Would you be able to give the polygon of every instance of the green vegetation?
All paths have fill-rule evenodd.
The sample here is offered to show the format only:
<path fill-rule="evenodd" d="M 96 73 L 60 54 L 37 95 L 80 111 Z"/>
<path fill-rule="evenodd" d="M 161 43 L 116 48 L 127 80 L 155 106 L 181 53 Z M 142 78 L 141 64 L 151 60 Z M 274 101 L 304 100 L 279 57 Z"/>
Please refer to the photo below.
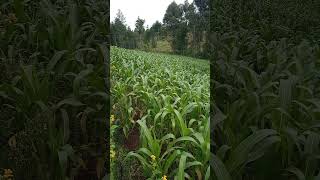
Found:
<path fill-rule="evenodd" d="M 168 52 L 176 54 L 185 55 L 200 58 L 208 58 L 209 44 L 206 32 L 208 32 L 209 25 L 208 21 L 209 19 L 208 0 L 196 0 L 190 4 L 187 0 L 182 4 L 178 4 L 174 1 L 168 5 L 167 9 L 163 18 L 163 23 L 157 21 L 149 28 L 144 26 L 145 20 L 140 18 L 140 17 L 136 20 L 135 29 L 133 30 L 126 26 L 125 17 L 119 9 L 115 19 L 111 24 L 111 45 L 129 49 L 137 49 L 149 51 Z M 170 43 L 169 50 L 166 44 L 166 48 L 163 48 L 163 42 Z"/>
<path fill-rule="evenodd" d="M 221 180 L 238 180 L 257 179 L 261 180 L 276 179 L 305 179 L 314 180 L 320 178 L 320 82 L 320 70 L 319 27 L 319 3 L 314 1 L 271 1 L 267 0 L 259 2 L 252 0 L 243 1 L 221 0 L 211 1 L 210 34 L 212 67 L 211 82 L 213 95 L 211 100 L 213 133 L 211 137 L 212 150 L 214 154 L 211 163 L 214 173 L 214 179 Z"/>
<path fill-rule="evenodd" d="M 157 41 L 157 47 L 155 48 L 155 52 L 162 52 L 171 53 L 172 51 L 170 45 L 171 44 L 167 41 L 163 40 L 164 41 Z"/>
<path fill-rule="evenodd" d="M 64 1 L 34 0 L 30 1 L 18 0 L 1 1 L 0 8 L 0 108 L 0 174 L 4 174 L 5 179 L 26 179 L 56 180 L 69 179 L 101 179 L 106 173 L 104 166 L 108 153 L 105 140 L 106 133 L 106 113 L 109 109 L 107 87 L 106 61 L 108 52 L 109 8 L 107 1 L 94 1 L 90 0 L 74 1 Z"/>
<path fill-rule="evenodd" d="M 114 179 L 176 179 L 181 180 L 186 179 L 210 179 L 210 170 L 209 166 L 210 150 L 209 102 L 209 65 L 207 61 L 180 56 L 142 52 L 144 51 L 129 50 L 113 47 L 111 49 L 111 72 L 112 116 L 113 142 L 111 152 L 112 159 L 111 170 Z"/>

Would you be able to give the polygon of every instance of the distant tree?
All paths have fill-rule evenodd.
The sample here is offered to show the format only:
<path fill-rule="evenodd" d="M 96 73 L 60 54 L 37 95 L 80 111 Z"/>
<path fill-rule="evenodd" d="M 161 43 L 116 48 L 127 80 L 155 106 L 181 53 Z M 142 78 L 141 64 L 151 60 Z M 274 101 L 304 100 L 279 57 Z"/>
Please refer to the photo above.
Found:
<path fill-rule="evenodd" d="M 157 35 L 159 35 L 161 31 L 162 25 L 159 21 L 156 21 L 151 27 L 150 29 L 152 29 L 152 31 L 157 33 Z"/>
<path fill-rule="evenodd" d="M 185 2 L 184 7 L 184 15 L 186 20 L 188 24 L 192 26 L 197 24 L 199 16 L 196 11 L 196 6 L 195 8 L 194 3 L 189 4 L 188 2 Z"/>
<path fill-rule="evenodd" d="M 135 27 L 135 31 L 139 33 L 137 34 L 141 34 L 144 33 L 145 29 L 144 26 L 145 20 L 140 18 L 139 16 L 137 20 L 136 19 Z"/>
<path fill-rule="evenodd" d="M 184 16 L 183 18 L 184 13 L 183 9 L 184 7 L 183 5 L 179 5 L 174 2 L 172 2 L 168 7 L 164 16 L 163 22 L 166 29 L 166 30 L 171 37 L 171 46 L 174 52 L 179 54 L 183 53 L 185 49 L 187 46 L 187 33 L 186 24 L 184 21 Z"/>
<path fill-rule="evenodd" d="M 141 47 L 143 32 L 144 34 L 145 30 L 144 25 L 145 21 L 144 19 L 140 19 L 140 17 L 138 17 L 137 21 L 136 19 L 135 28 L 135 32 L 137 32 L 139 36 L 139 41 Z"/>
<path fill-rule="evenodd" d="M 182 20 L 183 11 L 182 10 L 176 3 L 177 2 L 172 2 L 168 7 L 164 16 L 163 21 L 164 24 L 166 28 L 170 31 L 171 31 L 178 27 Z"/>
<path fill-rule="evenodd" d="M 200 22 L 199 24 L 199 19 L 201 19 L 200 15 L 201 14 L 197 13 L 194 3 L 189 4 L 187 0 L 184 5 L 184 12 L 188 27 L 188 30 L 192 36 L 191 42 L 190 47 L 191 45 L 189 52 L 194 56 L 198 56 L 196 55 L 200 52 L 200 48 L 202 39 L 202 28 Z"/>
<path fill-rule="evenodd" d="M 126 40 L 126 48 L 130 49 L 134 49 L 137 48 L 137 38 L 138 38 L 135 32 L 130 29 L 132 28 L 128 27 L 126 34 L 127 39 Z"/>
<path fill-rule="evenodd" d="M 144 36 L 144 44 L 148 47 L 149 47 L 150 41 L 151 41 L 153 37 L 151 36 L 155 36 L 154 35 L 151 29 L 146 29 Z"/>
<path fill-rule="evenodd" d="M 131 49 L 137 48 L 138 44 L 137 46 L 138 37 L 137 35 L 133 30 L 132 32 L 131 28 L 126 26 L 125 22 L 125 18 L 123 14 L 119 9 L 118 11 L 115 19 L 111 24 L 110 28 L 111 34 L 111 45 L 114 45 L 120 47 Z"/>
<path fill-rule="evenodd" d="M 116 18 L 114 19 L 117 19 L 123 23 L 124 25 L 126 22 L 125 17 L 120 9 L 118 9 L 118 11 L 116 15 Z"/>
<path fill-rule="evenodd" d="M 118 46 L 123 47 L 123 45 L 126 34 L 127 29 L 125 23 L 125 18 L 121 11 L 119 9 L 118 12 L 114 21 L 114 22 L 111 23 L 111 45 L 115 45 Z"/>
<path fill-rule="evenodd" d="M 204 45 L 203 50 L 201 53 L 203 57 L 207 58 L 209 53 L 209 51 L 211 51 L 209 44 L 210 44 L 209 39 L 209 32 L 208 34 L 209 28 L 209 17 L 210 19 L 209 1 L 212 3 L 214 2 L 212 0 L 194 0 L 194 2 L 197 7 L 199 11 L 198 24 L 198 28 L 197 28 L 201 33 L 200 37 L 202 42 L 203 38 L 204 38 Z"/>
<path fill-rule="evenodd" d="M 147 35 L 148 37 L 148 42 L 152 41 L 151 42 L 151 44 L 152 48 L 156 48 L 157 44 L 157 42 L 161 33 L 162 24 L 158 21 L 156 21 L 151 27 L 149 30 L 149 34 Z"/>
<path fill-rule="evenodd" d="M 180 54 L 185 54 L 187 49 L 188 43 L 187 35 L 188 31 L 187 26 L 185 23 L 181 23 L 178 28 L 174 31 L 174 35 L 172 41 L 172 47 L 175 53 Z"/>

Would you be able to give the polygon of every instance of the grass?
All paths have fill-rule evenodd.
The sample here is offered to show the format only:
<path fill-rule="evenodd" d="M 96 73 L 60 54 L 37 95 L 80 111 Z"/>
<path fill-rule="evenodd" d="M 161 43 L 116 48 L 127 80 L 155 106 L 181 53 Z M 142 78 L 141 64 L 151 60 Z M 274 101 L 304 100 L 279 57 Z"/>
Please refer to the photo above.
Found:
<path fill-rule="evenodd" d="M 140 169 L 140 176 L 144 178 L 161 179 L 159 178 L 178 179 L 191 178 L 209 179 L 210 173 L 209 163 L 210 153 L 209 98 L 209 65 L 207 61 L 188 57 L 123 49 L 111 47 L 111 72 L 112 114 L 116 117 L 112 125 L 116 128 L 112 136 L 114 151 L 123 152 L 116 154 L 112 162 L 120 162 L 118 161 L 127 162 L 125 166 L 130 166 L 131 160 L 138 160 L 139 164 L 135 164 L 136 169 Z M 119 172 L 114 163 L 111 170 L 115 178 L 125 172 Z M 138 177 L 129 173 L 128 177 L 137 179 Z M 127 152 L 125 159 L 121 154 Z"/>
<path fill-rule="evenodd" d="M 163 52 L 172 53 L 172 49 L 169 41 L 167 40 L 161 40 L 157 41 L 157 47 L 153 49 L 152 50 L 152 51 L 159 52 Z"/>

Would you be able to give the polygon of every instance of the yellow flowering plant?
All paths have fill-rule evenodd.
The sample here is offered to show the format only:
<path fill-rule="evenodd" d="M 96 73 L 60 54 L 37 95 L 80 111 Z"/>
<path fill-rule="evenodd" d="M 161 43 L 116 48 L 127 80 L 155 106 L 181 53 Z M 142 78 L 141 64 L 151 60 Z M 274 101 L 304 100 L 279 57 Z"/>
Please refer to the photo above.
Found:
<path fill-rule="evenodd" d="M 167 180 L 167 176 L 165 175 L 163 175 L 161 179 L 162 180 Z"/>
<path fill-rule="evenodd" d="M 111 159 L 110 157 L 111 160 L 115 158 L 116 152 L 114 151 L 115 147 L 115 145 L 113 139 L 113 135 L 115 131 L 118 126 L 114 124 L 113 123 L 115 119 L 115 115 L 111 115 L 110 118 L 110 128 L 111 126 L 110 131 L 110 155 Z"/>
<path fill-rule="evenodd" d="M 156 160 L 156 156 L 152 155 L 150 156 L 153 162 L 154 161 Z"/>
<path fill-rule="evenodd" d="M 110 163 L 111 169 L 113 168 L 115 159 L 116 157 L 115 145 L 114 140 L 114 133 L 117 127 L 118 127 L 117 125 L 113 123 L 115 120 L 115 115 L 112 114 L 110 117 Z M 113 177 L 113 171 L 111 171 L 111 177 Z"/>
<path fill-rule="evenodd" d="M 111 159 L 114 159 L 116 155 L 115 151 L 112 149 L 110 151 L 110 155 Z"/>
<path fill-rule="evenodd" d="M 110 118 L 110 124 L 112 124 L 115 120 L 115 115 L 111 115 Z"/>

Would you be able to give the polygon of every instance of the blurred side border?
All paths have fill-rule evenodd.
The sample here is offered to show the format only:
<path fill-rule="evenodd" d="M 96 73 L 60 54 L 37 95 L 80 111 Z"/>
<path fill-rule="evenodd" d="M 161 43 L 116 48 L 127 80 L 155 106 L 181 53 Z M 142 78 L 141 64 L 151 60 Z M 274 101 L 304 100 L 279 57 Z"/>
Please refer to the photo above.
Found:
<path fill-rule="evenodd" d="M 110 115 L 109 48 L 110 4 L 109 0 L 57 0 L 37 0 L 33 1 L 15 0 L 1 1 L 0 8 L 0 109 L 0 178 L 29 179 L 57 179 L 106 179 L 109 172 L 109 119 Z"/>

